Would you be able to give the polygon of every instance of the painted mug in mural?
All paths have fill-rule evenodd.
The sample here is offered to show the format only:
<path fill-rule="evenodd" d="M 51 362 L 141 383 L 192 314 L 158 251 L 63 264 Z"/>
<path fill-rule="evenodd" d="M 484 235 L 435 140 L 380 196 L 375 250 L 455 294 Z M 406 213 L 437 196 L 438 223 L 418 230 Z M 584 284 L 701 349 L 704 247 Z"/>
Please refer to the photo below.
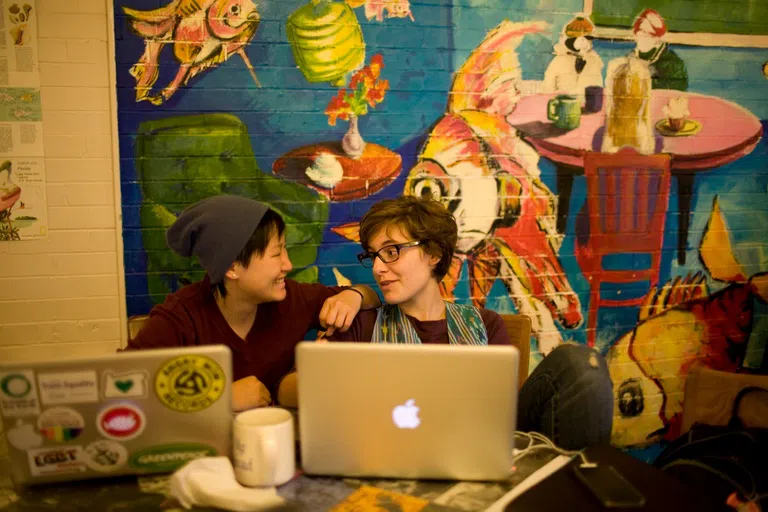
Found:
<path fill-rule="evenodd" d="M 547 118 L 552 121 L 557 127 L 569 130 L 577 128 L 580 124 L 581 110 L 580 100 L 575 95 L 559 95 L 549 100 L 547 107 Z"/>

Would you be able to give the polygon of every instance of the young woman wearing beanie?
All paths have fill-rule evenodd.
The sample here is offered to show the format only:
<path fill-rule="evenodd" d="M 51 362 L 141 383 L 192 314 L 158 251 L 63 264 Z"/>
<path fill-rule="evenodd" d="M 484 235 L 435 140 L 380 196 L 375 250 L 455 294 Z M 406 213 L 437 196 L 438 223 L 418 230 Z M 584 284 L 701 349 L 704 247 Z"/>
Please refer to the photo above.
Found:
<path fill-rule="evenodd" d="M 284 220 L 266 204 L 243 197 L 231 195 L 219 195 L 204 199 L 186 208 L 166 233 L 166 240 L 171 250 L 184 257 L 195 256 L 208 274 L 202 281 L 187 286 L 168 296 L 164 303 L 153 308 L 146 323 L 127 348 L 134 349 L 220 344 L 226 345 L 232 350 L 234 379 L 232 394 L 234 410 L 270 405 L 282 378 L 294 367 L 294 348 L 309 330 L 322 328 L 331 333 L 347 329 L 360 309 L 375 308 L 381 304 L 372 288 L 360 284 L 349 288 L 299 283 L 285 278 L 292 268 L 286 249 Z"/>

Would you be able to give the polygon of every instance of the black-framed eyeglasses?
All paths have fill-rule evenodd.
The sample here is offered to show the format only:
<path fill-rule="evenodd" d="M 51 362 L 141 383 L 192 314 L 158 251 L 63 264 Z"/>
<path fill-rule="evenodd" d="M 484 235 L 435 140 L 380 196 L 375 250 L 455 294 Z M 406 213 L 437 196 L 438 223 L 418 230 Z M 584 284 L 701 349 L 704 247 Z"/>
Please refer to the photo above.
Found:
<path fill-rule="evenodd" d="M 398 260 L 402 250 L 411 247 L 418 246 L 424 242 L 417 240 L 417 241 L 388 245 L 375 252 L 364 252 L 357 255 L 357 258 L 361 265 L 367 268 L 372 268 L 377 256 L 383 263 L 391 263 Z"/>

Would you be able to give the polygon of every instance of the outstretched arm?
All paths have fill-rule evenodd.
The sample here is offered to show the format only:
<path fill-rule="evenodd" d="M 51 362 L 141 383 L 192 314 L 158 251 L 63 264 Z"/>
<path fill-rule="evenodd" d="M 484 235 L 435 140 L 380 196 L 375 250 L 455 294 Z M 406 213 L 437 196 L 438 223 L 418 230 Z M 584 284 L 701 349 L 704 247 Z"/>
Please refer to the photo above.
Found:
<path fill-rule="evenodd" d="M 373 289 L 365 285 L 354 285 L 327 299 L 324 303 L 319 315 L 320 324 L 326 329 L 326 335 L 330 336 L 337 329 L 343 332 L 347 331 L 351 325 L 355 317 L 360 310 L 375 309 L 381 305 L 379 298 Z"/>

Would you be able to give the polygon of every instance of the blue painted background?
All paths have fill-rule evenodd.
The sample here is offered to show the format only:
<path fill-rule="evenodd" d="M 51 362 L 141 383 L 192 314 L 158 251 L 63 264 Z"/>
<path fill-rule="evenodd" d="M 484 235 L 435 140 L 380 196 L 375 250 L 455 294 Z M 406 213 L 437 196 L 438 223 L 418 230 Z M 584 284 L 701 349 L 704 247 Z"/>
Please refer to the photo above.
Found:
<path fill-rule="evenodd" d="M 259 169 L 269 173 L 275 158 L 295 147 L 327 140 L 339 140 L 347 127 L 344 121 L 330 128 L 322 111 L 337 89 L 326 84 L 310 84 L 296 67 L 286 35 L 285 18 L 305 2 L 290 0 L 268 0 L 258 3 L 263 22 L 246 50 L 263 86 L 257 89 L 241 60 L 236 55 L 216 69 L 203 72 L 162 106 L 135 102 L 134 80 L 127 72 L 143 53 L 143 41 L 129 30 L 120 6 L 148 10 L 165 4 L 158 0 L 117 0 L 115 6 L 118 112 L 123 203 L 128 315 L 145 313 L 151 305 L 146 290 L 145 265 L 137 206 L 142 202 L 133 157 L 136 130 L 142 121 L 203 112 L 224 112 L 236 115 L 247 126 Z M 393 183 L 370 199 L 351 203 L 332 203 L 329 221 L 317 262 L 322 282 L 335 283 L 330 267 L 335 266 L 355 282 L 372 282 L 370 271 L 357 266 L 354 256 L 359 249 L 329 231 L 331 226 L 359 218 L 373 201 L 402 194 L 404 180 L 430 128 L 444 112 L 453 73 L 489 31 L 504 19 L 520 21 L 543 20 L 552 24 L 549 33 L 527 37 L 519 49 L 524 79 L 541 80 L 562 26 L 583 7 L 580 0 L 437 0 L 410 4 L 416 21 L 391 18 L 382 22 L 366 21 L 360 8 L 356 10 L 367 46 L 366 63 L 375 52 L 383 54 L 385 66 L 382 76 L 391 82 L 385 101 L 359 122 L 364 139 L 386 146 L 403 156 L 403 174 Z M 768 268 L 766 233 L 768 227 L 766 143 L 765 138 L 750 156 L 697 177 L 686 266 L 681 269 L 673 259 L 677 223 L 675 183 L 671 191 L 661 280 L 702 269 L 696 251 L 716 193 L 720 197 L 722 210 L 732 231 L 738 258 L 750 273 Z M 768 83 L 760 69 L 768 55 L 765 50 L 712 47 L 674 47 L 687 65 L 691 91 L 714 95 L 739 103 L 762 119 L 768 119 Z M 585 196 L 584 178 L 575 178 L 567 231 L 560 258 L 572 285 L 580 295 L 586 318 L 588 287 L 573 256 L 574 222 Z M 628 308 L 617 311 L 602 309 L 599 325 L 617 335 L 635 326 L 638 311 Z M 595 47 L 605 63 L 630 51 L 632 43 L 595 41 Z M 171 80 L 178 67 L 167 46 L 161 58 L 161 74 L 156 85 L 162 87 Z M 487 306 L 503 312 L 514 308 L 498 282 Z M 541 166 L 544 182 L 557 194 L 553 165 L 542 159 Z M 584 341 L 582 329 L 565 333 L 565 337 Z M 459 297 L 467 297 L 468 288 L 465 282 L 456 289 Z"/>

